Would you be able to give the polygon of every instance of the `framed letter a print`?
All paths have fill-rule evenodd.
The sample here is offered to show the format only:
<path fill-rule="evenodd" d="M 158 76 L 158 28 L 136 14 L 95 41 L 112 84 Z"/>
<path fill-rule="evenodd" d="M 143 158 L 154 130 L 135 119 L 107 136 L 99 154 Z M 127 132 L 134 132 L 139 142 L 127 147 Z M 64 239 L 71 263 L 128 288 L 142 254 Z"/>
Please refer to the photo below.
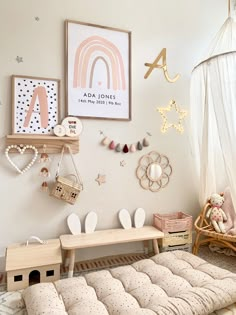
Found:
<path fill-rule="evenodd" d="M 58 124 L 59 118 L 59 105 L 60 81 L 57 79 L 42 78 L 23 76 L 12 76 L 12 102 L 13 130 L 13 134 L 23 134 L 46 135 L 52 135 L 54 127 Z"/>
<path fill-rule="evenodd" d="M 66 45 L 66 91 L 67 113 L 70 116 L 78 116 L 82 118 L 114 119 L 119 120 L 131 120 L 131 32 L 118 29 L 95 25 L 86 23 L 71 21 L 65 21 Z"/>

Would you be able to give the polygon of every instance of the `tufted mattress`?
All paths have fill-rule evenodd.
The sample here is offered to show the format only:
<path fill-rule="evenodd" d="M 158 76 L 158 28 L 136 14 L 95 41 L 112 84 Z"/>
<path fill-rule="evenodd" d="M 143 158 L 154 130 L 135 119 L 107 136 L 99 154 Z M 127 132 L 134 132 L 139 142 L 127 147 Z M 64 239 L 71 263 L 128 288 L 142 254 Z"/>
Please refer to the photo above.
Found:
<path fill-rule="evenodd" d="M 135 315 L 201 315 L 208 314 L 226 307 L 236 302 L 236 274 L 230 272 L 208 263 L 202 259 L 187 252 L 179 251 L 173 251 L 159 254 L 149 259 L 141 260 L 130 265 L 88 273 L 83 276 L 61 280 L 54 283 L 43 283 L 34 285 L 24 290 L 23 295 L 27 309 L 29 315 Z M 225 312 L 219 314 L 235 314 L 233 310 L 229 313 Z"/>

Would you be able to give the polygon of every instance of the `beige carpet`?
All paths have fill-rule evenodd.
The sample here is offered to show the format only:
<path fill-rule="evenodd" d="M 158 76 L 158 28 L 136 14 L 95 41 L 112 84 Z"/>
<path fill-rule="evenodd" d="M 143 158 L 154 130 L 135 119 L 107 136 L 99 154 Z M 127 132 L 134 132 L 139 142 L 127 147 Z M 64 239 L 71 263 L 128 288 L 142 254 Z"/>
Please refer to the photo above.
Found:
<path fill-rule="evenodd" d="M 208 246 L 201 246 L 199 252 L 199 256 L 204 259 L 208 262 L 215 265 L 228 270 L 232 272 L 236 273 L 236 256 L 227 256 L 227 255 L 215 252 L 213 252 L 210 250 L 209 250 Z"/>

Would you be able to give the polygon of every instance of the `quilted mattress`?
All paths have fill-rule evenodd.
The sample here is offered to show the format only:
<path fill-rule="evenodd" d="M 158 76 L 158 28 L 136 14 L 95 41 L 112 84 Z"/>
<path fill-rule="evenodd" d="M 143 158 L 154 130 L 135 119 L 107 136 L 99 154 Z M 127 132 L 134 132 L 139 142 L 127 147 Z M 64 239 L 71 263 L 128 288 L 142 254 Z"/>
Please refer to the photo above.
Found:
<path fill-rule="evenodd" d="M 236 274 L 220 268 L 208 263 L 204 260 L 187 252 L 181 251 L 176 251 L 158 254 L 149 259 L 141 260 L 130 265 L 88 273 L 83 276 L 60 280 L 54 283 L 43 283 L 34 285 L 24 290 L 23 295 L 27 309 L 29 315 L 152 315 L 205 315 L 228 306 L 236 302 Z"/>

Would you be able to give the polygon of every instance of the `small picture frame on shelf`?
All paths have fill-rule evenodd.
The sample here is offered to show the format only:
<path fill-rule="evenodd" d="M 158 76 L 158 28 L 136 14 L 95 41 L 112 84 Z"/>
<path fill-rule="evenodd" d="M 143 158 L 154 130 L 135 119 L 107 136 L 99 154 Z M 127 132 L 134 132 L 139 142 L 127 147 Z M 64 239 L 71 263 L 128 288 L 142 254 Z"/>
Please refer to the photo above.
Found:
<path fill-rule="evenodd" d="M 67 115 L 85 118 L 123 120 L 131 120 L 131 32 L 129 31 L 109 27 L 74 21 L 66 21 L 65 22 L 65 41 L 66 45 L 65 49 L 66 55 L 66 99 Z"/>
<path fill-rule="evenodd" d="M 56 79 L 13 75 L 12 78 L 12 134 L 39 135 L 53 135 L 53 128 L 59 123 L 60 93 L 60 80 Z"/>

